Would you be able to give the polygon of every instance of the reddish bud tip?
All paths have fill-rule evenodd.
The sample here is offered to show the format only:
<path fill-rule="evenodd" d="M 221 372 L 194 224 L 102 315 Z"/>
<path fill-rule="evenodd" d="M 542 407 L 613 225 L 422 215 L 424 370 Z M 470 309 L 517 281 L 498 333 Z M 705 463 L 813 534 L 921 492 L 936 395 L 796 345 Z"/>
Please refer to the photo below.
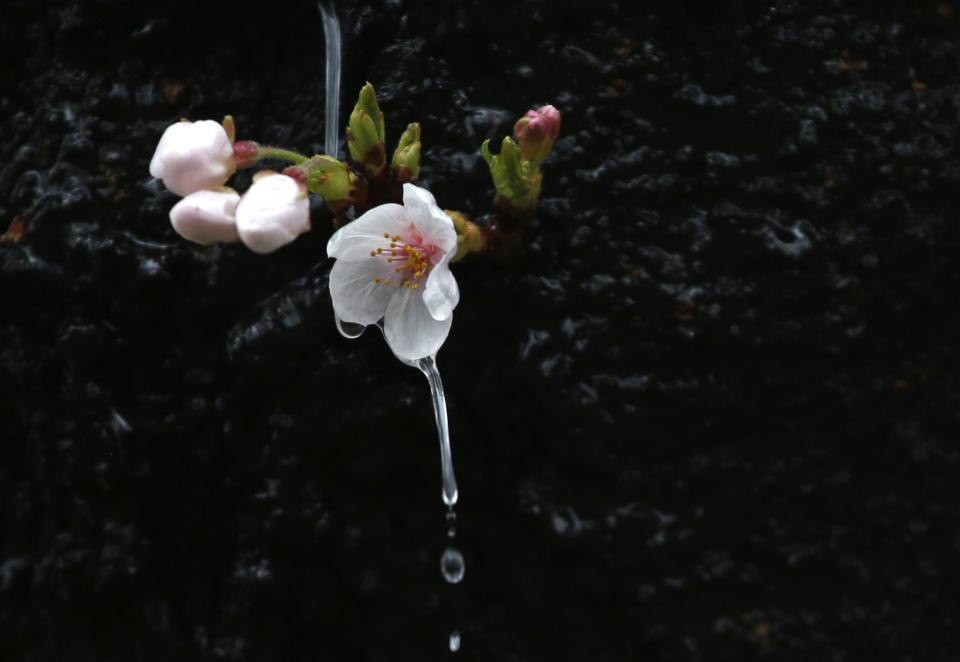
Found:
<path fill-rule="evenodd" d="M 560 114 L 558 110 L 551 105 L 546 105 L 534 110 L 528 111 L 526 115 L 518 124 L 526 119 L 526 130 L 530 139 L 537 140 L 549 139 L 550 140 L 555 140 L 559 134 L 560 124 Z"/>
<path fill-rule="evenodd" d="M 538 166 L 546 157 L 559 134 L 560 128 L 560 112 L 551 105 L 546 105 L 534 110 L 528 111 L 516 124 L 514 128 L 515 137 L 519 145 L 523 157 Z"/>
<path fill-rule="evenodd" d="M 238 168 L 248 167 L 256 162 L 258 153 L 258 144 L 252 141 L 236 141 L 233 145 L 234 158 Z"/>
<path fill-rule="evenodd" d="M 304 170 L 296 166 L 290 166 L 282 171 L 282 174 L 292 178 L 305 187 L 307 184 L 307 175 Z"/>

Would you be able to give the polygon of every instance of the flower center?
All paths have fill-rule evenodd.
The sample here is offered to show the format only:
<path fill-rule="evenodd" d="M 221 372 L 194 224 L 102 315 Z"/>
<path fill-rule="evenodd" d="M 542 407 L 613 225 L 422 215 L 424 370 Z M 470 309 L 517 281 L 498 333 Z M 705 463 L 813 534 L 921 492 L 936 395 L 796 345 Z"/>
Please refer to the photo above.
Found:
<path fill-rule="evenodd" d="M 387 286 L 395 284 L 413 289 L 419 289 L 421 280 L 433 266 L 434 257 L 439 249 L 436 245 L 426 243 L 420 233 L 414 229 L 406 239 L 397 234 L 392 236 L 388 233 L 384 233 L 383 238 L 388 241 L 388 245 L 370 251 L 370 256 L 374 258 L 383 259 L 392 266 L 396 277 L 375 277 L 373 282 Z"/>

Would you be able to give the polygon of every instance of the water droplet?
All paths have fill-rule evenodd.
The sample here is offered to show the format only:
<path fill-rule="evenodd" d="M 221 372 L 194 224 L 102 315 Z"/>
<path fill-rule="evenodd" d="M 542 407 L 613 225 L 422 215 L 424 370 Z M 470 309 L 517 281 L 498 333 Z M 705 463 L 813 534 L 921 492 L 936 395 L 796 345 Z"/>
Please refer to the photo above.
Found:
<path fill-rule="evenodd" d="M 449 648 L 451 652 L 458 652 L 460 648 L 461 642 L 461 636 L 459 630 L 454 630 L 450 633 L 449 640 Z"/>
<path fill-rule="evenodd" d="M 450 538 L 454 538 L 456 535 L 456 528 L 451 526 L 448 530 L 446 535 Z"/>
<path fill-rule="evenodd" d="M 348 339 L 354 339 L 360 337 L 363 333 L 365 329 L 364 325 L 349 322 L 342 320 L 335 315 L 335 320 L 336 326 L 341 335 Z"/>
<path fill-rule="evenodd" d="M 463 580 L 465 573 L 465 564 L 464 559 L 460 551 L 454 548 L 447 548 L 444 552 L 441 559 L 441 569 L 443 577 L 448 583 L 455 584 Z"/>

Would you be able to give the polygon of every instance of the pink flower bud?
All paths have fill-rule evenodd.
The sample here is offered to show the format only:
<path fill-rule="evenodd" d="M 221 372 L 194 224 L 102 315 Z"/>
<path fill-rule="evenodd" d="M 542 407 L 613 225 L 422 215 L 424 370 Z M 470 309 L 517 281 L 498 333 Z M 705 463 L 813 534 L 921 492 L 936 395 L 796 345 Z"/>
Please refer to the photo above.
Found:
<path fill-rule="evenodd" d="M 268 171 L 260 171 L 254 178 L 254 182 L 241 198 L 236 210 L 236 223 L 240 239 L 248 248 L 258 253 L 270 253 L 291 242 L 310 228 L 309 203 L 306 188 L 290 176 Z"/>
<path fill-rule="evenodd" d="M 559 111 L 551 105 L 547 105 L 535 110 L 531 110 L 515 124 L 514 133 L 520 147 L 522 157 L 537 167 L 545 160 L 554 142 L 559 134 L 561 117 Z"/>
<path fill-rule="evenodd" d="M 166 187 L 178 195 L 185 196 L 198 191 L 222 186 L 236 170 L 232 144 L 226 131 L 220 123 L 210 120 L 195 122 L 179 122 L 168 127 L 161 138 L 151 161 L 149 169 L 152 176 L 162 179 Z"/>
<path fill-rule="evenodd" d="M 235 211 L 241 196 L 234 190 L 227 187 L 216 190 L 203 190 L 192 193 L 178 202 L 170 211 L 170 218 L 174 230 L 185 239 L 202 244 L 238 241 L 238 236 L 235 220 Z"/>

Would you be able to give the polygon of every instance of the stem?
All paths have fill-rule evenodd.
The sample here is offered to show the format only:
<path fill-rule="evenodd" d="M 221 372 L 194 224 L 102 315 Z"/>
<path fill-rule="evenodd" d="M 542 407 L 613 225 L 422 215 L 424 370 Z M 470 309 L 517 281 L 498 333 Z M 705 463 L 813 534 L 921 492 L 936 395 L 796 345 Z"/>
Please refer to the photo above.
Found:
<path fill-rule="evenodd" d="M 274 159 L 288 161 L 298 165 L 305 163 L 308 159 L 308 157 L 297 152 L 281 148 L 258 145 L 257 152 L 257 160 L 268 159 Z"/>

